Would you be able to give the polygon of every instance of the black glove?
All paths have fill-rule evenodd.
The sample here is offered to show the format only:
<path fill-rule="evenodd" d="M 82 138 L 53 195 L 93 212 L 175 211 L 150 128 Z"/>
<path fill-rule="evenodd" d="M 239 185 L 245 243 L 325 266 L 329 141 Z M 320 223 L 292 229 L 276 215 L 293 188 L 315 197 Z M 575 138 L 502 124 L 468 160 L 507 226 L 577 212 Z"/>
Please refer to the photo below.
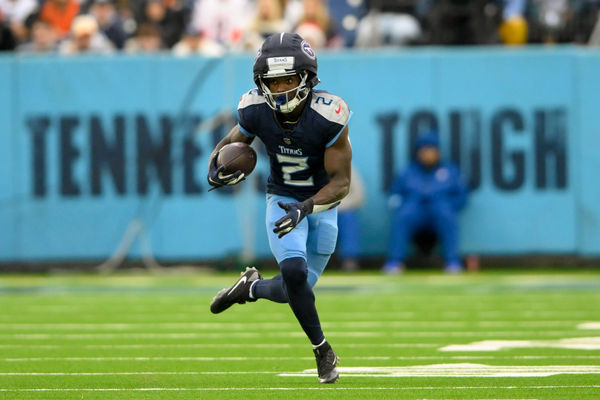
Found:
<path fill-rule="evenodd" d="M 208 176 L 207 175 L 208 182 L 212 187 L 209 191 L 213 190 L 220 187 L 228 185 L 234 185 L 245 179 L 245 174 L 240 171 L 239 170 L 231 174 L 223 175 L 224 166 L 217 167 L 217 158 L 219 153 L 216 152 L 210 162 Z"/>
<path fill-rule="evenodd" d="M 314 202 L 312 199 L 308 199 L 302 202 L 292 203 L 286 203 L 278 202 L 278 205 L 287 212 L 286 215 L 275 222 L 275 227 L 273 230 L 274 233 L 279 234 L 279 238 L 283 237 L 299 224 L 302 219 L 313 211 Z"/>

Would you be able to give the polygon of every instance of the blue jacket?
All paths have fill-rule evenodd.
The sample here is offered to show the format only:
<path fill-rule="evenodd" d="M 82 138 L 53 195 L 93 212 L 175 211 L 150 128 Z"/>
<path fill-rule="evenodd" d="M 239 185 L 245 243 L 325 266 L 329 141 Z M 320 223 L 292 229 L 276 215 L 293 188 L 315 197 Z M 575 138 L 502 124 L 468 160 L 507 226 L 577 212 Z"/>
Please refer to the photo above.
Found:
<path fill-rule="evenodd" d="M 466 185 L 461 177 L 458 169 L 454 164 L 447 162 L 442 162 L 435 168 L 427 170 L 417 162 L 415 161 L 409 164 L 405 171 L 397 176 L 394 180 L 390 195 L 399 195 L 403 204 L 411 204 L 418 203 L 422 205 L 433 205 L 441 203 L 447 203 L 451 205 L 453 209 L 457 211 L 463 208 L 466 203 L 468 190 Z"/>
<path fill-rule="evenodd" d="M 401 200 L 401 204 L 439 205 L 443 203 L 450 204 L 453 209 L 457 211 L 463 208 L 466 203 L 468 189 L 460 174 L 458 167 L 452 163 L 443 161 L 433 168 L 427 169 L 416 161 L 412 161 L 403 173 L 396 176 L 390 191 L 391 199 Z M 415 151 L 424 146 L 430 146 L 439 147 L 439 140 L 435 132 L 428 132 L 420 137 L 416 144 Z M 399 203 L 397 200 L 390 203 Z"/>

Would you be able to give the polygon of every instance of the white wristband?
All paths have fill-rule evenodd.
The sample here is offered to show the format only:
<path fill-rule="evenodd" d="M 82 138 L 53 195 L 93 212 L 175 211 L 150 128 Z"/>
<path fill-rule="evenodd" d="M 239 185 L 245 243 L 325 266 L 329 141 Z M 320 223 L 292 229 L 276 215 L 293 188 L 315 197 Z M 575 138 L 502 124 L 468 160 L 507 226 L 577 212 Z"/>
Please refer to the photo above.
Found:
<path fill-rule="evenodd" d="M 340 204 L 340 201 L 337 202 L 328 204 L 319 205 L 315 204 L 314 203 L 312 214 L 332 209 L 333 208 Z"/>

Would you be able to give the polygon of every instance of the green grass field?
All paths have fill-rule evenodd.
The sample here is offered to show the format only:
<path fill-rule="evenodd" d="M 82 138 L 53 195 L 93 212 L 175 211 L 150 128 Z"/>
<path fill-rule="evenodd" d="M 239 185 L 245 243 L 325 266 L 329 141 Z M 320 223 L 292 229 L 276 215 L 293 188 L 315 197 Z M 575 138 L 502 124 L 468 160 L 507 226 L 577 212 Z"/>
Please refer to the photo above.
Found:
<path fill-rule="evenodd" d="M 327 338 L 341 358 L 340 381 L 334 385 L 318 385 L 311 348 L 288 306 L 265 301 L 233 307 L 221 315 L 211 315 L 207 307 L 215 291 L 236 281 L 233 274 L 183 273 L 150 274 L 22 276 L 0 275 L 0 399 L 600 399 L 600 271 L 562 272 L 489 272 L 452 276 L 431 272 L 412 272 L 396 278 L 370 274 L 344 275 L 327 272 L 316 287 L 317 304 Z"/>

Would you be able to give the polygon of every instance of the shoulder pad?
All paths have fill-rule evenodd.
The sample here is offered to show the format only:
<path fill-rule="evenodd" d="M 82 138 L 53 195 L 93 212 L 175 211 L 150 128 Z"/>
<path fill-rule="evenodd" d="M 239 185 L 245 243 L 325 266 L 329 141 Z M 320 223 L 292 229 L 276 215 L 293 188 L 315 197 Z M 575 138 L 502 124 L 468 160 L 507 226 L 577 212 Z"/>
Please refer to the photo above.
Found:
<path fill-rule="evenodd" d="M 350 115 L 350 111 L 344 100 L 340 97 L 324 91 L 314 91 L 312 97 L 310 106 L 314 110 L 328 120 L 334 123 L 344 126 L 347 124 Z"/>
<path fill-rule="evenodd" d="M 257 89 L 253 89 L 242 95 L 239 102 L 238 106 L 238 110 L 248 107 L 248 106 L 261 104 L 266 102 L 266 101 L 263 95 L 259 94 Z"/>

